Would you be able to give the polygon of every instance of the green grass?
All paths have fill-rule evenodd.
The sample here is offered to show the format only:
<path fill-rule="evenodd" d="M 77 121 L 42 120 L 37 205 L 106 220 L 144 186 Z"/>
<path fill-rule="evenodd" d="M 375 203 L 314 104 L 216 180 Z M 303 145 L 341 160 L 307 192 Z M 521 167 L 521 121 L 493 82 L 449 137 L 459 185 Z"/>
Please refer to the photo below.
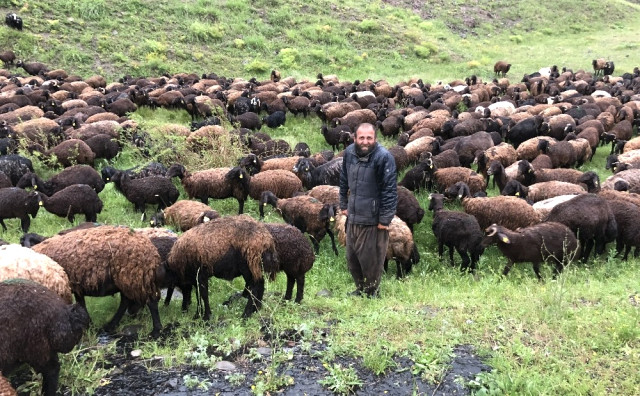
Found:
<path fill-rule="evenodd" d="M 313 81 L 317 73 L 338 74 L 341 79 L 388 79 L 392 84 L 418 76 L 430 82 L 458 79 L 475 74 L 487 81 L 493 77 L 492 64 L 502 58 L 513 64 L 509 76 L 512 80 L 550 64 L 590 70 L 592 58 L 607 57 L 616 61 L 616 76 L 639 65 L 635 54 L 640 14 L 638 5 L 624 1 L 601 2 L 572 0 L 542 6 L 532 2 L 482 1 L 429 2 L 415 10 L 382 2 L 335 1 L 310 2 L 274 0 L 238 1 L 98 0 L 35 2 L 0 0 L 0 11 L 16 10 L 26 22 L 23 33 L 0 26 L 0 49 L 12 48 L 21 59 L 40 61 L 85 77 L 102 73 L 110 82 L 126 74 L 155 76 L 163 73 L 190 72 L 265 79 L 271 70 Z M 505 279 L 499 276 L 506 261 L 493 246 L 481 257 L 477 278 L 462 274 L 438 258 L 429 212 L 414 232 L 422 260 L 411 275 L 403 280 L 395 280 L 395 265 L 383 278 L 380 300 L 346 298 L 354 283 L 346 268 L 343 247 L 338 258 L 331 253 L 328 237 L 323 241 L 313 269 L 307 275 L 305 299 L 301 305 L 280 301 L 286 285 L 283 274 L 267 285 L 263 310 L 247 321 L 240 320 L 244 303 L 238 302 L 225 309 L 219 304 L 244 285 L 239 278 L 232 282 L 210 280 L 212 315 L 210 323 L 192 320 L 193 311 L 183 315 L 178 302 L 160 309 L 163 324 L 176 323 L 190 331 L 186 338 L 179 330 L 166 344 L 143 339 L 135 347 L 142 349 L 142 359 L 161 357 L 165 367 L 192 363 L 210 368 L 217 358 L 201 353 L 204 348 L 227 354 L 245 345 L 256 346 L 263 325 L 275 335 L 294 328 L 302 333 L 302 346 L 323 340 L 329 346 L 320 356 L 329 369 L 324 384 L 342 390 L 358 381 L 348 367 L 336 366 L 335 357 L 354 356 L 377 375 L 394 369 L 393 357 L 406 356 L 414 362 L 413 373 L 433 382 L 440 379 L 457 344 L 472 344 L 494 369 L 468 384 L 477 394 L 640 394 L 640 311 L 634 303 L 640 290 L 639 259 L 622 262 L 611 252 L 585 265 L 573 263 L 555 282 L 548 267 L 542 268 L 546 282 L 537 283 L 530 264 L 516 265 Z M 74 352 L 62 356 L 61 383 L 75 394 L 91 393 L 107 375 L 100 363 L 115 350 L 113 343 L 100 344 L 95 331 L 107 322 L 117 307 L 118 298 L 88 298 L 92 327 Z M 215 152 L 189 153 L 184 149 L 184 138 L 167 137 L 159 131 L 168 124 L 188 126 L 189 118 L 186 112 L 142 109 L 132 116 L 153 138 L 152 158 L 169 164 L 179 159 L 195 169 L 232 164 L 241 152 L 222 156 Z M 314 152 L 326 149 L 318 117 L 289 117 L 286 125 L 268 133 L 293 145 L 305 140 Z M 97 217 L 101 223 L 146 227 L 130 203 L 109 184 L 100 195 L 106 210 Z M 287 358 L 274 341 L 273 365 L 254 380 L 254 394 L 286 387 L 288 378 L 276 375 L 276 367 Z M 50 236 L 72 224 L 43 210 L 33 222 L 30 231 Z M 149 161 L 130 146 L 113 163 L 120 169 Z M 606 149 L 601 149 L 581 170 L 595 170 L 604 181 Z M 146 310 L 135 318 L 126 317 L 121 325 L 142 324 L 144 334 L 150 331 L 150 317 Z M 225 215 L 238 211 L 235 199 L 214 201 L 211 206 Z M 9 229 L 1 238 L 16 243 L 21 234 L 18 220 L 6 220 Z M 56 172 L 35 160 L 36 172 L 47 178 Z M 257 218 L 257 202 L 248 201 L 244 211 Z M 428 207 L 427 192 L 416 195 L 424 209 Z M 270 209 L 265 221 L 281 221 L 278 215 Z M 190 378 L 194 388 L 204 383 L 200 379 Z M 329 291 L 329 297 L 315 296 L 321 291 Z M 187 197 L 176 180 L 182 198 Z"/>

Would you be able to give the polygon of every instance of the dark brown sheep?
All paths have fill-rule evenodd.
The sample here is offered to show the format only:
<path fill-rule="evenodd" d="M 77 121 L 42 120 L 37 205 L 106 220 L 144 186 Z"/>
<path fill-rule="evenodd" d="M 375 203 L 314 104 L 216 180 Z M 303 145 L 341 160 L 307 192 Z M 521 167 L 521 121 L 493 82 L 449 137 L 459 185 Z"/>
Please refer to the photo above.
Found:
<path fill-rule="evenodd" d="M 18 182 L 15 186 L 21 188 L 32 187 L 36 190 L 48 196 L 52 195 L 68 186 L 75 184 L 85 184 L 90 186 L 98 193 L 102 191 L 105 184 L 100 175 L 96 170 L 89 166 L 85 165 L 74 165 L 53 176 L 47 180 L 43 180 L 34 173 L 30 172 L 25 174 Z"/>
<path fill-rule="evenodd" d="M 143 213 L 144 219 L 145 208 L 147 204 L 153 204 L 157 205 L 157 210 L 159 211 L 176 202 L 179 196 L 179 192 L 168 177 L 158 176 L 150 176 L 142 178 L 133 179 L 128 173 L 119 171 L 114 174 L 112 179 L 117 189 L 121 191 L 128 201 L 134 204 L 136 211 Z"/>
<path fill-rule="evenodd" d="M 0 312 L 0 320 L 3 324 L 0 328 L 0 371 L 8 373 L 22 364 L 28 364 L 43 376 L 42 393 L 47 396 L 56 396 L 60 366 L 57 353 L 66 353 L 71 351 L 81 339 L 90 322 L 86 309 L 79 305 L 70 305 L 61 298 L 56 293 L 37 283 L 20 279 L 0 282 L 0 304 L 3 308 Z"/>
<path fill-rule="evenodd" d="M 73 184 L 62 189 L 49 197 L 39 192 L 39 197 L 42 204 L 47 211 L 61 217 L 66 217 L 69 221 L 73 223 L 76 214 L 85 214 L 85 222 L 96 222 L 98 213 L 102 212 L 103 204 L 97 193 L 92 187 L 85 184 Z"/>
<path fill-rule="evenodd" d="M 219 213 L 203 203 L 190 200 L 180 200 L 173 204 L 154 216 L 151 221 L 151 227 L 160 227 L 166 224 L 174 227 L 179 231 L 183 232 L 188 230 L 205 221 L 205 216 L 208 221 L 220 217 Z"/>
<path fill-rule="evenodd" d="M 0 224 L 3 230 L 8 230 L 3 219 L 18 218 L 21 220 L 21 228 L 24 233 L 28 232 L 30 225 L 30 221 L 29 216 L 35 218 L 39 210 L 38 194 L 35 192 L 28 192 L 22 189 L 16 187 L 0 188 Z"/>
<path fill-rule="evenodd" d="M 263 266 L 265 272 L 271 274 L 277 272 L 278 264 L 275 242 L 264 225 L 245 215 L 218 218 L 191 229 L 182 234 L 174 245 L 169 256 L 169 268 L 179 276 L 182 283 L 197 285 L 204 307 L 203 319 L 208 320 L 211 315 L 208 291 L 208 279 L 213 276 L 231 281 L 238 276 L 243 277 L 250 297 L 242 316 L 246 318 L 261 307 L 264 289 Z"/>
<path fill-rule="evenodd" d="M 114 316 L 104 327 L 107 332 L 115 329 L 128 307 L 133 304 L 149 306 L 153 323 L 152 337 L 158 336 L 162 326 L 160 320 L 157 305 L 160 295 L 156 280 L 156 274 L 161 265 L 160 257 L 156 248 L 147 237 L 136 233 L 126 227 L 105 226 L 77 230 L 49 238 L 33 247 L 36 252 L 42 253 L 50 257 L 64 268 L 69 278 L 73 294 L 80 305 L 85 306 L 85 296 L 100 297 L 114 294 L 120 291 L 120 305 Z"/>
<path fill-rule="evenodd" d="M 484 245 L 495 244 L 508 261 L 503 271 L 503 276 L 507 275 L 514 263 L 523 262 L 531 262 L 538 280 L 542 280 L 540 272 L 540 262 L 553 261 L 555 268 L 554 277 L 562 271 L 565 265 L 571 262 L 578 253 L 578 243 L 574 234 L 566 225 L 554 222 L 545 222 L 513 231 L 503 226 L 493 224 L 486 229 L 487 237 L 483 243 Z"/>
<path fill-rule="evenodd" d="M 511 64 L 506 62 L 507 61 L 497 61 L 494 65 L 494 75 L 498 76 L 505 77 L 509 70 L 510 70 Z"/>

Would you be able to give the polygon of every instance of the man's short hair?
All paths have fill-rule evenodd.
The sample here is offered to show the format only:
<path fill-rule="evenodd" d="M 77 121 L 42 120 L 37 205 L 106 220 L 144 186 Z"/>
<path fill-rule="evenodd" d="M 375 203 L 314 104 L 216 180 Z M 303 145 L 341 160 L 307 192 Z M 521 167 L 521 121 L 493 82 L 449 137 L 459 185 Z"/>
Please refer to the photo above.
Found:
<path fill-rule="evenodd" d="M 374 137 L 377 141 L 377 131 L 375 127 L 372 124 L 368 123 L 363 123 L 359 125 L 354 134 L 355 137 L 357 137 L 357 133 L 360 129 L 364 129 L 371 128 L 374 132 Z"/>

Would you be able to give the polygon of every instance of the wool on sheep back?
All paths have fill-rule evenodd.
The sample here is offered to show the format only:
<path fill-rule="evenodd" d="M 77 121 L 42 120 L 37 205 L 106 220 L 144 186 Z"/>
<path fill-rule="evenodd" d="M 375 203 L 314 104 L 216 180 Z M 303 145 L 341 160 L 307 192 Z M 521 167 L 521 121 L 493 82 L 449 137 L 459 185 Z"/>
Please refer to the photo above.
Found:
<path fill-rule="evenodd" d="M 72 303 L 72 296 L 69 279 L 63 268 L 50 258 L 43 254 L 38 253 L 28 248 L 15 244 L 0 246 L 0 282 L 10 279 L 19 278 L 31 280 L 40 284 L 50 289 L 60 296 L 66 303 Z"/>
<path fill-rule="evenodd" d="M 5 396 L 16 396 L 17 394 L 15 390 L 11 386 L 10 382 L 3 376 L 1 372 L 0 373 L 0 395 Z"/>
<path fill-rule="evenodd" d="M 104 226 L 69 232 L 63 235 L 56 235 L 33 247 L 34 251 L 48 255 L 64 268 L 69 278 L 72 290 L 78 302 L 84 306 L 84 296 L 105 296 L 121 292 L 121 303 L 115 316 L 104 328 L 111 330 L 117 326 L 129 303 L 148 304 L 154 324 L 152 335 L 158 335 L 161 327 L 157 309 L 157 302 L 160 296 L 156 281 L 156 271 L 162 262 L 156 248 L 148 238 L 126 227 Z"/>
<path fill-rule="evenodd" d="M 268 230 L 262 224 L 245 215 L 218 218 L 191 229 L 182 234 L 169 254 L 169 269 L 176 272 L 184 281 L 199 285 L 200 296 L 204 303 L 204 319 L 209 320 L 211 313 L 208 296 L 208 278 L 212 276 L 228 280 L 243 276 L 251 297 L 244 310 L 243 317 L 247 317 L 260 308 L 264 289 L 263 269 L 269 273 L 276 272 L 278 267 L 275 243 Z"/>

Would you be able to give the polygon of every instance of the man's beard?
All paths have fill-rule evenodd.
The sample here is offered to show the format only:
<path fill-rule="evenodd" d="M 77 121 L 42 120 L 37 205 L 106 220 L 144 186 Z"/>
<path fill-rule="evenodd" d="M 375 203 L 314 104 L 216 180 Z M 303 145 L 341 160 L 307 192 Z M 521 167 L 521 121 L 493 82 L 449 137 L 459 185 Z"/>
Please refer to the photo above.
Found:
<path fill-rule="evenodd" d="M 355 147 L 355 151 L 357 155 L 357 156 L 362 157 L 369 155 L 374 146 L 374 144 L 373 144 L 369 146 L 364 146 L 358 145 L 356 142 Z"/>

